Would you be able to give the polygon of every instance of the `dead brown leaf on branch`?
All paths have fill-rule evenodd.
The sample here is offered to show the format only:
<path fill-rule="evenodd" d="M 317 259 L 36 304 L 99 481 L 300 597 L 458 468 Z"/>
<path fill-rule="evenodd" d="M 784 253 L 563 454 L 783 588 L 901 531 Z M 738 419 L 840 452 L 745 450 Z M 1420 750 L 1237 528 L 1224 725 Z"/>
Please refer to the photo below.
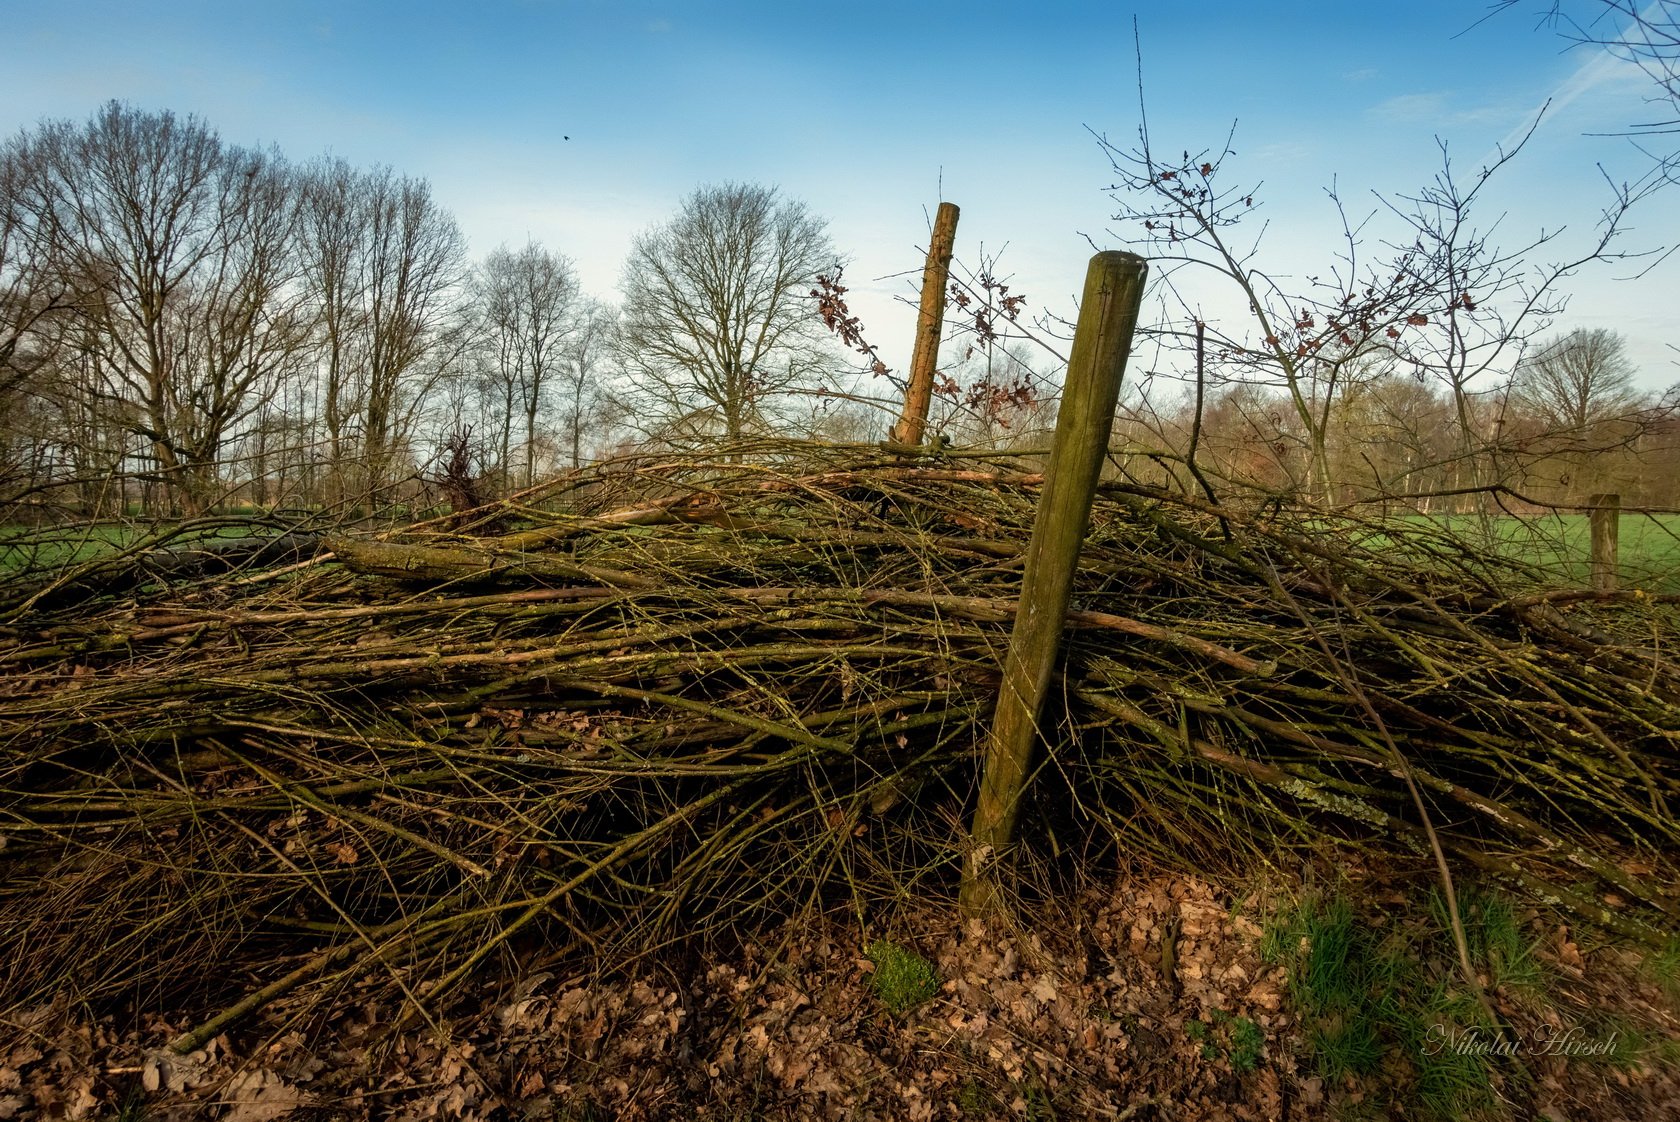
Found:
<path fill-rule="evenodd" d="M 817 277 L 818 287 L 811 290 L 809 295 L 816 302 L 818 315 L 826 326 L 844 345 L 869 359 L 871 376 L 883 376 L 891 373 L 874 346 L 865 339 L 863 326 L 858 316 L 852 314 L 845 300 L 848 288 L 842 284 L 843 269 L 837 268 L 832 276 L 820 273 Z"/>

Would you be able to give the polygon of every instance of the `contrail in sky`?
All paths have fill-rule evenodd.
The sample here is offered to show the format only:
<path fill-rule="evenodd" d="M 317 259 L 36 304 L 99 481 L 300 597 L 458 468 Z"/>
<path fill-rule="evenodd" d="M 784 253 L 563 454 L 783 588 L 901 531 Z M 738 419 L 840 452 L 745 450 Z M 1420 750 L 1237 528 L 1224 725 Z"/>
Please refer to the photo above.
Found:
<path fill-rule="evenodd" d="M 1555 115 L 1587 93 L 1618 74 L 1638 69 L 1638 63 L 1617 56 L 1610 47 L 1599 45 L 1592 47 L 1593 54 L 1558 85 L 1556 89 L 1478 162 L 1477 168 L 1487 168 L 1503 155 L 1508 155 L 1536 125 L 1541 114 Z M 1640 16 L 1642 20 L 1649 20 L 1664 6 L 1664 0 L 1653 0 Z"/>

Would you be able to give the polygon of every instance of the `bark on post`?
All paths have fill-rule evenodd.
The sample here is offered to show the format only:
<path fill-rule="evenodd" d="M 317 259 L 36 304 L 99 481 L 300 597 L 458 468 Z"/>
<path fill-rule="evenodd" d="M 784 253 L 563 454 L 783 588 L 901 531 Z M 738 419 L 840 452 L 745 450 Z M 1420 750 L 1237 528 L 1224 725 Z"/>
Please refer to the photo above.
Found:
<path fill-rule="evenodd" d="M 1615 591 L 1618 584 L 1618 529 L 1620 510 L 1620 494 L 1595 494 L 1588 498 L 1591 548 L 1591 586 L 1595 591 L 1606 592 Z"/>
<path fill-rule="evenodd" d="M 959 208 L 951 202 L 942 202 L 937 211 L 926 260 L 905 405 L 900 419 L 894 427 L 890 439 L 899 444 L 919 445 L 923 443 L 937 359 Z"/>
<path fill-rule="evenodd" d="M 1020 603 L 1011 639 L 964 870 L 960 904 L 970 914 L 985 914 L 997 907 L 996 865 L 1011 843 L 1038 736 L 1038 719 L 1060 645 L 1075 569 L 1088 524 L 1092 499 L 1108 446 L 1114 414 L 1147 273 L 1146 261 L 1130 253 L 1107 251 L 1094 256 L 1089 267 L 1049 463 L 1025 563 Z"/>

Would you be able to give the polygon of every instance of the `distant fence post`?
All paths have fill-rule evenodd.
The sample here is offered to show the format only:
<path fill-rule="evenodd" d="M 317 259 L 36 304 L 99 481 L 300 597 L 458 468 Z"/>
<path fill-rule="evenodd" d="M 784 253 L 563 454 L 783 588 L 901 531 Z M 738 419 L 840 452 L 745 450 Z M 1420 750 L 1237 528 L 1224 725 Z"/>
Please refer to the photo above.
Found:
<path fill-rule="evenodd" d="M 1594 591 L 1605 592 L 1615 591 L 1618 585 L 1618 533 L 1620 510 L 1620 494 L 1593 494 L 1588 498 L 1591 548 L 1591 586 Z"/>
<path fill-rule="evenodd" d="M 1038 735 L 1038 721 L 1061 639 L 1079 554 L 1088 526 L 1092 500 L 1106 453 L 1126 360 L 1130 349 L 1147 272 L 1147 262 L 1133 254 L 1109 250 L 1091 258 L 1049 461 L 1026 556 L 1021 595 L 1007 655 L 963 875 L 960 904 L 968 914 L 987 914 L 997 907 L 997 863 L 1010 846 Z"/>
<path fill-rule="evenodd" d="M 929 411 L 947 291 L 950 264 L 954 251 L 954 240 L 960 209 L 951 202 L 942 202 L 937 211 L 926 260 L 906 398 L 901 418 L 892 430 L 891 441 L 906 445 L 922 445 Z"/>

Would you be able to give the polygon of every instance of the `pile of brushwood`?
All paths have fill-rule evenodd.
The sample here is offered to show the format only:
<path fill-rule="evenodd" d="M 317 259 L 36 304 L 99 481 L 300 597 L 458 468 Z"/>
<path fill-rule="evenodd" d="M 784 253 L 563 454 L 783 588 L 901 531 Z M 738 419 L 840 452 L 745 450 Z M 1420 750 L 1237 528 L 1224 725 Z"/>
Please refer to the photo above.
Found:
<path fill-rule="evenodd" d="M 486 510 L 381 533 L 298 535 L 207 572 L 129 553 L 95 560 L 0 594 L 0 1012 L 54 1005 L 170 1010 L 199 1024 L 176 1043 L 189 1050 L 242 1017 L 384 991 L 423 1021 L 510 966 L 585 961 L 619 964 L 816 909 L 870 910 L 902 893 L 940 897 L 953 891 L 1042 478 L 1001 457 L 939 458 L 769 447 L 724 457 L 617 460 Z M 1428 854 L 1432 832 L 1450 863 L 1635 941 L 1657 942 L 1680 926 L 1680 678 L 1674 598 L 1546 590 L 1513 561 L 1483 555 L 1419 521 L 1398 526 L 1232 498 L 1222 505 L 1116 481 L 1098 493 L 1022 831 L 1023 852 L 1050 865 L 1141 852 L 1187 866 L 1344 847 Z"/>

